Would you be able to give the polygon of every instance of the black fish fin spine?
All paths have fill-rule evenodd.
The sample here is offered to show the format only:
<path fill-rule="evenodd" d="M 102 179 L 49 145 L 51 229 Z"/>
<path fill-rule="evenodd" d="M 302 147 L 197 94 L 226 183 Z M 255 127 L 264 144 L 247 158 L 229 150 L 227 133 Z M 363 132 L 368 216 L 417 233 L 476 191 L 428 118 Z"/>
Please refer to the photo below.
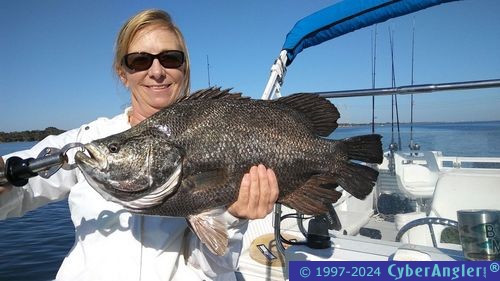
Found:
<path fill-rule="evenodd" d="M 280 202 L 302 213 L 310 215 L 317 215 L 326 213 L 330 210 L 329 206 L 337 201 L 341 197 L 342 193 L 334 189 L 339 185 L 336 183 L 337 179 L 335 175 L 313 175 L 306 183 L 283 198 Z"/>
<path fill-rule="evenodd" d="M 340 114 L 336 107 L 325 98 L 318 95 L 310 94 L 301 94 L 299 93 L 277 99 L 274 102 L 286 105 L 291 108 L 304 114 L 311 124 L 311 128 L 314 133 L 320 136 L 326 137 L 332 133 L 338 126 L 337 121 L 340 117 Z"/>
<path fill-rule="evenodd" d="M 198 90 L 190 94 L 179 99 L 177 102 L 181 102 L 187 100 L 191 100 L 214 99 L 250 99 L 247 97 L 243 97 L 241 96 L 242 94 L 238 92 L 231 92 L 232 88 L 224 89 L 223 90 L 219 87 L 212 87 L 204 89 Z"/>

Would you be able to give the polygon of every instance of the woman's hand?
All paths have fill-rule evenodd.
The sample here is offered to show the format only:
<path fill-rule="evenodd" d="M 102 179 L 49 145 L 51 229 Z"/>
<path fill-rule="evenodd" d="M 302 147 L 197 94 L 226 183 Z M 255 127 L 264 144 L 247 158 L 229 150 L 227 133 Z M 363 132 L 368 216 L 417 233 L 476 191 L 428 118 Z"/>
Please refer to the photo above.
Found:
<path fill-rule="evenodd" d="M 274 204 L 278 198 L 279 190 L 276 176 L 274 172 L 262 165 L 262 164 L 251 168 L 249 173 L 245 174 L 242 180 L 237 201 L 228 208 L 229 213 L 236 217 L 246 219 L 256 219 L 263 218 L 273 210 Z"/>

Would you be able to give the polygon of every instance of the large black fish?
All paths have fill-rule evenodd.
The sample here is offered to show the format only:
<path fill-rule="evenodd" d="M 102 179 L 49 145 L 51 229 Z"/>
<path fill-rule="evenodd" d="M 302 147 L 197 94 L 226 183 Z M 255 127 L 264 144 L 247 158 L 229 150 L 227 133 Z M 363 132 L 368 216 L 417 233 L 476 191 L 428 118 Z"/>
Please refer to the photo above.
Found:
<path fill-rule="evenodd" d="M 132 212 L 150 215 L 186 217 L 195 233 L 215 253 L 223 255 L 227 246 L 227 233 L 224 225 L 218 218 L 213 216 L 214 210 L 223 210 L 237 199 L 241 179 L 253 165 L 262 164 L 274 170 L 277 176 L 280 190 L 278 201 L 305 214 L 325 214 L 342 194 L 334 189 L 339 185 L 360 200 L 370 193 L 377 179 L 378 172 L 360 163 L 382 163 L 382 147 L 379 135 L 367 135 L 338 140 L 323 139 L 337 128 L 337 120 L 340 116 L 335 106 L 325 99 L 316 95 L 297 94 L 270 101 L 249 99 L 215 88 L 210 88 L 193 94 L 160 111 L 127 131 L 98 140 L 86 145 L 89 156 L 82 152 L 77 153 L 76 162 L 88 181 L 104 198 L 119 203 Z"/>

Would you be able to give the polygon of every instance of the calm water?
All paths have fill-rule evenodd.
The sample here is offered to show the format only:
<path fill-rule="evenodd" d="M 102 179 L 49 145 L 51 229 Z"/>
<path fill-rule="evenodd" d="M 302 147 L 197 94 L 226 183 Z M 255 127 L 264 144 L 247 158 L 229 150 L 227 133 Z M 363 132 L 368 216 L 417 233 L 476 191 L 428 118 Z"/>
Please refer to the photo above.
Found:
<path fill-rule="evenodd" d="M 421 150 L 433 150 L 442 151 L 445 156 L 479 156 L 500 157 L 500 120 L 493 122 L 483 122 L 441 123 L 417 124 L 413 126 L 413 141 L 421 146 Z M 339 139 L 350 136 L 371 133 L 371 125 L 357 127 L 341 128 L 337 129 L 330 137 L 334 139 Z M 389 125 L 375 127 L 375 133 L 383 135 L 383 148 L 387 151 L 392 139 L 397 143 L 398 141 L 397 126 L 393 128 Z M 408 146 L 410 142 L 410 124 L 400 124 L 401 150 L 408 150 Z"/>
<path fill-rule="evenodd" d="M 0 280 L 49 280 L 54 278 L 58 268 L 74 242 L 74 232 L 67 205 L 67 201 L 60 201 L 31 212 L 20 218 L 15 218 L 0 222 Z M 468 156 L 493 156 L 500 157 L 500 122 L 481 122 L 479 123 L 429 124 L 414 125 L 413 140 L 425 150 L 440 150 L 445 155 Z M 337 129 L 330 137 L 336 139 L 370 133 L 371 126 L 362 126 Z M 34 143 L 0 143 L 0 155 L 31 147 Z M 391 125 L 376 126 L 376 133 L 383 134 L 384 151 L 392 140 Z M 400 125 L 402 147 L 406 149 L 410 141 L 409 125 Z M 398 142 L 397 128 L 395 128 L 394 140 Z"/>
<path fill-rule="evenodd" d="M 33 211 L 29 212 L 24 216 L 20 218 L 11 218 L 4 221 L 0 221 L 0 280 L 53 280 L 62 261 L 73 245 L 74 239 L 74 228 L 70 218 L 67 200 L 63 201 L 52 203 Z M 36 143 L 32 142 L 19 142 L 17 143 L 0 143 L 0 155 L 4 155 L 11 152 L 26 149 L 31 147 Z"/>

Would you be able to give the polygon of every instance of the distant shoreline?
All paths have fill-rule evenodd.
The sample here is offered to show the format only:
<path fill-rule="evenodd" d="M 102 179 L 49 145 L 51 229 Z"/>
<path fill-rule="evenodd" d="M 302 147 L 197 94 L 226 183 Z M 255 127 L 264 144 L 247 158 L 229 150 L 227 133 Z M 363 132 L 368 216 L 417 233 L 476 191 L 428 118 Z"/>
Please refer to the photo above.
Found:
<path fill-rule="evenodd" d="M 20 142 L 39 141 L 50 135 L 57 135 L 62 133 L 66 131 L 53 127 L 49 127 L 42 130 L 16 131 L 17 132 L 0 132 L 0 143 L 13 142 Z"/>
<path fill-rule="evenodd" d="M 41 140 L 49 135 L 57 135 L 62 133 L 66 131 L 53 127 L 49 127 L 43 130 L 32 130 L 9 132 L 0 132 L 0 143 L 11 142 L 18 142 L 37 141 Z M 444 122 L 414 122 L 414 125 L 439 124 L 449 124 L 472 123 L 487 123 L 500 122 L 500 120 L 493 120 L 491 121 L 466 121 Z M 358 127 L 371 125 L 371 123 L 339 123 L 339 128 Z M 375 126 L 384 126 L 391 125 L 391 122 L 382 122 L 378 123 L 375 123 Z M 408 122 L 400 122 L 400 125 L 411 124 Z"/>

